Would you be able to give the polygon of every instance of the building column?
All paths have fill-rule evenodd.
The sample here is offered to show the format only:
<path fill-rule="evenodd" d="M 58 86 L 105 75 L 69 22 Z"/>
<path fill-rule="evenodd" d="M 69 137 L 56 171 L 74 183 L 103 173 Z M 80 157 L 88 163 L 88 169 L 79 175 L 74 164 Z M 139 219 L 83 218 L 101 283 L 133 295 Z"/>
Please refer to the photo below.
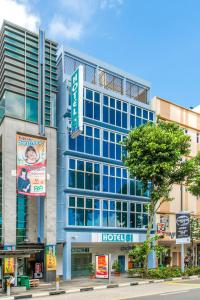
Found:
<path fill-rule="evenodd" d="M 66 241 L 64 245 L 63 252 L 63 280 L 71 280 L 71 257 L 72 259 L 71 250 L 71 237 L 67 236 L 67 234 L 66 233 L 66 237 L 65 241 Z"/>

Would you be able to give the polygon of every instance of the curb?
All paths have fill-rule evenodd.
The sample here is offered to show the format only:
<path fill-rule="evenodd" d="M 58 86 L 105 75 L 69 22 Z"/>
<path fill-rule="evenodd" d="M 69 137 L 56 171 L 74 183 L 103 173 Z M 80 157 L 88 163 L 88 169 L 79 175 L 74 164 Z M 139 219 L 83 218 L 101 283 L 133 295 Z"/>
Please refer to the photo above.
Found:
<path fill-rule="evenodd" d="M 54 291 L 37 293 L 21 295 L 9 296 L 8 298 L 5 294 L 5 297 L 0 297 L 0 300 L 14 300 L 23 299 L 34 298 L 50 296 L 64 294 L 70 294 L 84 292 L 99 290 L 104 289 L 109 289 L 121 287 L 131 286 L 135 286 L 148 284 L 175 281 L 188 280 L 192 280 L 199 279 L 200 275 L 192 275 L 194 276 L 189 276 L 173 278 L 163 279 L 157 279 L 145 281 L 135 281 L 126 283 L 112 284 L 97 286 L 93 286 L 80 288 L 68 290 L 61 289 L 57 291 L 56 290 Z"/>

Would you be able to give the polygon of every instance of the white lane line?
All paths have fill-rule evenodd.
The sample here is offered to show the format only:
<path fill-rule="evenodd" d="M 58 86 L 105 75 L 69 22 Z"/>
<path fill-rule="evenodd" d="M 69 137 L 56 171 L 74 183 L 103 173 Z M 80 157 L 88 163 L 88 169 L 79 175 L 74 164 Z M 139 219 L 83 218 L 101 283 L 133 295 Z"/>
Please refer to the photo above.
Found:
<path fill-rule="evenodd" d="M 169 292 L 168 292 L 160 294 L 161 295 L 163 296 L 168 295 L 179 294 L 188 292 L 191 290 L 181 290 L 183 291 Z"/>

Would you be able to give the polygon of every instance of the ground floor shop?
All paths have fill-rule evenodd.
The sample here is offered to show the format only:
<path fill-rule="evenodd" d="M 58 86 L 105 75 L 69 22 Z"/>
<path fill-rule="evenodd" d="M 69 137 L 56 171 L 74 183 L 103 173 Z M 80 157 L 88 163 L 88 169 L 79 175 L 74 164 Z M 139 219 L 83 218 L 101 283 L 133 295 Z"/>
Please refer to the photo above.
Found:
<path fill-rule="evenodd" d="M 125 272 L 129 269 L 134 267 L 128 254 L 131 249 L 135 245 L 144 241 L 145 239 L 145 233 L 104 232 L 66 232 L 66 244 L 58 244 L 57 249 L 57 274 L 61 276 L 65 279 L 70 279 L 76 277 L 89 275 L 89 266 L 91 263 L 95 265 L 96 255 L 106 254 L 110 254 L 111 258 L 111 267 L 115 261 L 118 261 L 120 265 L 120 269 L 121 273 Z M 149 258 L 149 266 L 151 267 L 155 266 L 155 258 L 152 254 Z"/>

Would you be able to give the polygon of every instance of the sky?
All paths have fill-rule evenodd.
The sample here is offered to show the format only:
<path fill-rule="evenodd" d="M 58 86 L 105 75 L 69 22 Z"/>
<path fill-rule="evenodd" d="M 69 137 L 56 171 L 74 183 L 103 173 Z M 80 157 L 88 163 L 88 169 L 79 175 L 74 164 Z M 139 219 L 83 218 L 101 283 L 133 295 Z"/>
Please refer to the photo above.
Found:
<path fill-rule="evenodd" d="M 60 44 L 64 44 L 97 58 L 150 82 L 151 86 L 151 97 L 158 96 L 169 100 L 185 107 L 192 107 L 200 105 L 200 0 L 55 0 L 0 0 L 0 24 L 6 19 L 36 32 L 39 28 L 45 29 L 47 38 L 56 39 Z"/>

